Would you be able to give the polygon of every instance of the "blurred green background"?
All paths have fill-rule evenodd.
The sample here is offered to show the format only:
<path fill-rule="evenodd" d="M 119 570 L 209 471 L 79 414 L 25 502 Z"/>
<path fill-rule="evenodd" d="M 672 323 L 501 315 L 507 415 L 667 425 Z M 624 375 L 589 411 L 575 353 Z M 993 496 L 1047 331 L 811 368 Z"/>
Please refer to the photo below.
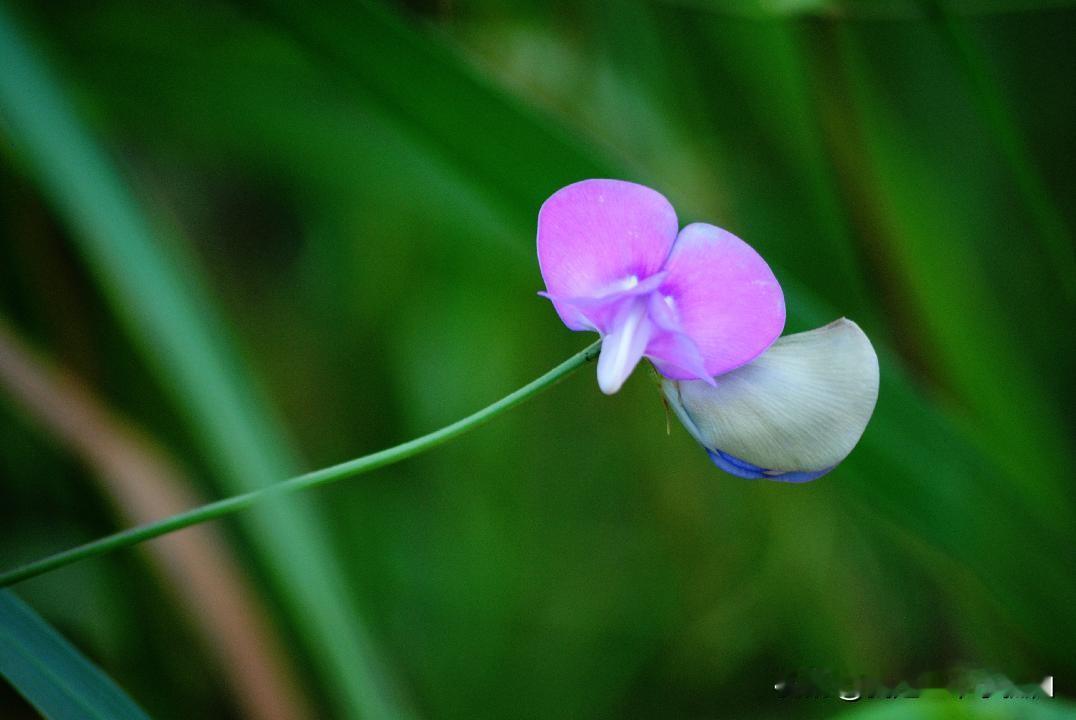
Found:
<path fill-rule="evenodd" d="M 422 0 L 400 3 L 209 2 L 205 3 L 12 2 L 0 16 L 0 367 L 25 348 L 31 375 L 6 372 L 0 390 L 0 564 L 6 568 L 167 511 L 170 496 L 216 498 L 379 449 L 443 425 L 525 383 L 591 341 L 564 329 L 544 299 L 533 246 L 537 208 L 558 187 L 586 177 L 620 177 L 659 188 L 687 221 L 708 220 L 741 235 L 770 261 L 787 292 L 790 332 L 849 316 L 867 330 L 882 358 L 882 388 L 876 414 L 854 455 L 824 479 L 802 486 L 744 481 L 721 474 L 667 414 L 646 372 L 607 399 L 587 368 L 508 416 L 428 455 L 218 524 L 212 543 L 163 555 L 127 550 L 25 582 L 16 591 L 156 717 L 583 718 L 628 717 L 1070 717 L 1062 699 L 976 702 L 780 700 L 773 684 L 804 668 L 827 668 L 837 677 L 928 684 L 953 667 L 988 670 L 1025 685 L 1055 675 L 1059 694 L 1072 693 L 1076 666 L 1074 379 L 1076 172 L 1076 5 L 1060 1 L 627 0 L 575 3 Z M 254 621 L 227 641 L 207 618 L 223 605 Z M 117 481 L 144 450 L 169 471 Z M 0 717 L 34 717 L 7 685 L 0 686 Z M 223 561 L 230 578 L 198 586 L 184 572 Z M 64 385 L 26 393 L 33 372 L 65 373 Z M 108 416 L 64 423 L 84 405 Z"/>

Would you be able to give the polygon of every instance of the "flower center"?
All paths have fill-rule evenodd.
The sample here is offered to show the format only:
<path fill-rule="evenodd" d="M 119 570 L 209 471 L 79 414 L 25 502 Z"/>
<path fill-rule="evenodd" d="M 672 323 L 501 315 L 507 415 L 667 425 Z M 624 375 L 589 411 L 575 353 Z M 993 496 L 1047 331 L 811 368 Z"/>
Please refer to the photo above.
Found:
<path fill-rule="evenodd" d="M 634 289 L 639 285 L 639 277 L 633 274 L 614 281 L 601 289 L 596 295 L 596 297 L 606 297 Z"/>

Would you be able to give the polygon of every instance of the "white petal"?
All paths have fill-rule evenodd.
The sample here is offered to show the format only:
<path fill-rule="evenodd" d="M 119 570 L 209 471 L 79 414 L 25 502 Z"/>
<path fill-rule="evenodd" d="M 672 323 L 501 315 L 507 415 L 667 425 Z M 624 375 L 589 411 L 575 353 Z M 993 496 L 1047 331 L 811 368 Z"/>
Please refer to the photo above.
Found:
<path fill-rule="evenodd" d="M 606 394 L 613 394 L 617 392 L 642 357 L 647 345 L 651 332 L 651 324 L 647 317 L 647 304 L 645 299 L 631 298 L 625 303 L 613 322 L 613 328 L 603 339 L 597 366 L 597 376 L 600 389 Z"/>
<path fill-rule="evenodd" d="M 780 338 L 755 361 L 716 378 L 716 387 L 700 381 L 662 381 L 666 398 L 688 430 L 704 447 L 722 452 L 774 472 L 817 471 L 833 467 L 847 456 L 859 440 L 873 412 L 878 395 L 879 375 L 877 357 L 867 337 L 855 323 L 843 318 L 821 328 Z"/>

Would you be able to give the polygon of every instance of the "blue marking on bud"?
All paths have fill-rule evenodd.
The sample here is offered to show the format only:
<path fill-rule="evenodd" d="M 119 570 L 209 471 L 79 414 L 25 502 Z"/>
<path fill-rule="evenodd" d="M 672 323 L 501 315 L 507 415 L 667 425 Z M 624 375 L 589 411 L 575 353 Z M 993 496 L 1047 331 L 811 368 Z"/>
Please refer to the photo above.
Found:
<path fill-rule="evenodd" d="M 764 469 L 717 449 L 707 449 L 710 458 L 719 469 L 731 475 L 745 479 L 762 479 L 775 481 L 799 483 L 813 480 L 824 475 L 834 468 L 832 467 L 817 471 L 791 471 L 773 474 L 773 471 Z"/>

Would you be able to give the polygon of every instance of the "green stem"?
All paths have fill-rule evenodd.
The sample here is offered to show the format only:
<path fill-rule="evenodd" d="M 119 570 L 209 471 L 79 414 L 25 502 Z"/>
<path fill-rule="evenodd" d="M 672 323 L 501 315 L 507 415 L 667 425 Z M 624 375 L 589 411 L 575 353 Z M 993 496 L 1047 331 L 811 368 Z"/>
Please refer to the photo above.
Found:
<path fill-rule="evenodd" d="M 531 382 L 490 405 L 447 426 L 399 445 L 329 467 L 303 474 L 263 488 L 209 503 L 163 519 L 115 533 L 33 562 L 0 575 L 0 587 L 4 587 L 92 556 L 99 555 L 197 524 L 229 515 L 245 509 L 262 500 L 326 484 L 368 472 L 406 459 L 426 451 L 476 428 L 546 389 L 596 357 L 600 348 L 599 340 Z"/>

